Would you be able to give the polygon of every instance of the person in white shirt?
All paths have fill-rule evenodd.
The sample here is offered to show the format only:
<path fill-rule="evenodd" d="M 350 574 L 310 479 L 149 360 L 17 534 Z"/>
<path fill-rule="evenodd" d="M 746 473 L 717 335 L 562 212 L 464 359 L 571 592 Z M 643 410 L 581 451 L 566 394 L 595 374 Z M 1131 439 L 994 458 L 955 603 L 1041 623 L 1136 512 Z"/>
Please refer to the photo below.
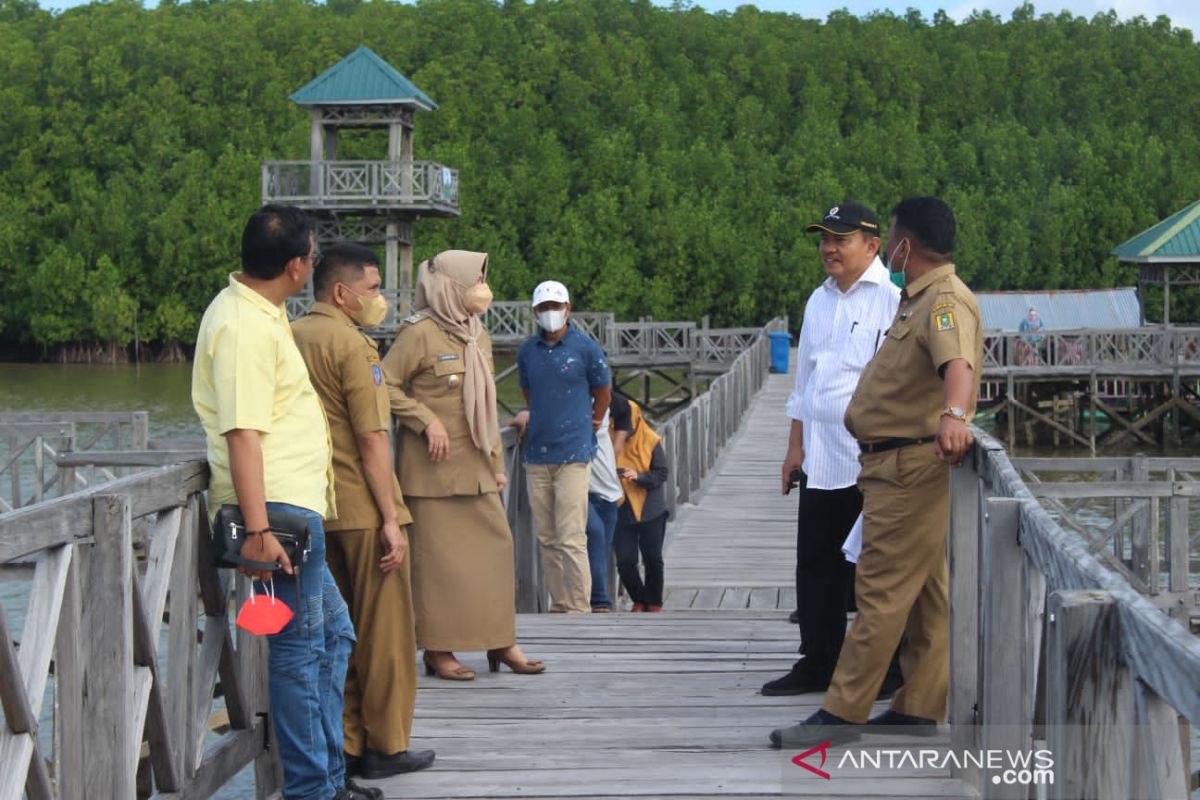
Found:
<path fill-rule="evenodd" d="M 821 233 L 819 255 L 828 278 L 811 294 L 805 309 L 798 347 L 795 387 L 785 406 L 791 423 L 787 453 L 782 466 L 782 491 L 786 495 L 795 484 L 800 488 L 797 540 L 797 613 L 804 655 L 785 676 L 766 683 L 760 691 L 765 695 L 789 695 L 825 691 L 833 673 L 846 631 L 846 612 L 853 598 L 853 566 L 843 558 L 842 545 L 862 509 L 862 496 L 857 487 L 859 446 L 843 425 L 843 416 L 863 369 L 875 353 L 898 308 L 900 293 L 878 256 L 881 230 L 877 216 L 868 208 L 851 202 L 830 208 L 821 221 L 805 227 L 806 233 Z"/>

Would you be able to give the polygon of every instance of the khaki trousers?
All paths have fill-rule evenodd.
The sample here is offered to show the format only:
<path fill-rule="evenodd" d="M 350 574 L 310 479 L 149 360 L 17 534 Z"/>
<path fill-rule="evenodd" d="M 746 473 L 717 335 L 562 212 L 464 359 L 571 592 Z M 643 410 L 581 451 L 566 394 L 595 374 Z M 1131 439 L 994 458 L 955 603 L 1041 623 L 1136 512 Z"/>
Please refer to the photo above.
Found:
<path fill-rule="evenodd" d="M 862 469 L 857 483 L 864 496 L 863 548 L 857 566 L 855 587 L 858 613 L 844 643 L 822 708 L 853 723 L 866 722 L 892 657 L 903 635 L 906 641 L 898 656 L 905 684 L 892 700 L 892 708 L 900 713 L 938 720 L 945 715 L 949 676 L 948 635 L 948 571 L 946 557 L 949 504 L 949 466 L 937 458 L 933 443 L 860 456 Z"/>
<path fill-rule="evenodd" d="M 542 559 L 546 585 L 551 597 L 551 612 L 590 613 L 591 578 L 587 550 L 586 527 L 591 463 L 526 464 L 528 492 L 534 524 L 542 550 Z"/>
<path fill-rule="evenodd" d="M 377 530 L 343 530 L 329 532 L 327 536 L 327 563 L 349 607 L 357 638 L 349 663 L 345 687 L 343 720 L 345 753 L 359 757 L 366 748 L 388 755 L 408 749 L 416 692 L 416 647 L 408 558 L 399 570 L 384 575 L 378 563 L 382 553 Z"/>

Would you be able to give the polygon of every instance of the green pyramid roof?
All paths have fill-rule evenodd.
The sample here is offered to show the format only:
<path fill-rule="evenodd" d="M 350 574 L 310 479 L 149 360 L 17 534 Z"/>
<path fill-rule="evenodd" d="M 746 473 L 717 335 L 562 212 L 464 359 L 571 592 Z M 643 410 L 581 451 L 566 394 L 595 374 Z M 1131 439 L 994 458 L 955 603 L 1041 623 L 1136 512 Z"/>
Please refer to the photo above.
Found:
<path fill-rule="evenodd" d="M 305 107 L 328 105 L 370 105 L 374 104 L 411 105 L 421 110 L 433 110 L 438 106 L 408 79 L 367 47 L 361 46 L 290 96 L 291 101 Z"/>
<path fill-rule="evenodd" d="M 1111 253 L 1123 261 L 1142 262 L 1177 262 L 1200 261 L 1200 199 L 1113 249 Z"/>

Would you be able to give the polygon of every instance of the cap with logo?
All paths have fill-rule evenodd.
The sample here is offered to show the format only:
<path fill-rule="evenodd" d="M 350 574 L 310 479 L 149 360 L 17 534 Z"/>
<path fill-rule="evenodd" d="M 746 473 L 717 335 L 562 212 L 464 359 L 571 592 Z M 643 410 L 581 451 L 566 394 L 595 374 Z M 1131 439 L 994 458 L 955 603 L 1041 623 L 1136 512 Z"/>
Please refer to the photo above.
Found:
<path fill-rule="evenodd" d="M 565 286 L 558 281 L 548 280 L 538 284 L 533 293 L 532 298 L 532 305 L 535 307 L 545 302 L 552 302 L 569 303 L 569 295 Z"/>
<path fill-rule="evenodd" d="M 880 225 L 877 217 L 872 210 L 860 204 L 848 203 L 830 208 L 820 222 L 808 225 L 805 229 L 806 233 L 824 231 L 841 236 L 860 230 L 874 236 L 880 236 Z"/>

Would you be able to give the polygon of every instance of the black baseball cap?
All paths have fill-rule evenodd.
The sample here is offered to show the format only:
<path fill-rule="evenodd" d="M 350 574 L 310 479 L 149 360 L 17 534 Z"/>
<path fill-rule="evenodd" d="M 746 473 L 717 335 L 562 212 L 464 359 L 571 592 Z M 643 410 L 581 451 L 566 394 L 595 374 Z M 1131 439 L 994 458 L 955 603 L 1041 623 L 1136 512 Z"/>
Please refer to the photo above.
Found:
<path fill-rule="evenodd" d="M 876 214 L 870 209 L 862 205 L 853 203 L 846 203 L 832 207 L 828 210 L 820 222 L 808 225 L 805 229 L 806 234 L 824 231 L 837 235 L 846 235 L 860 229 L 871 236 L 881 236 L 880 225 Z"/>

